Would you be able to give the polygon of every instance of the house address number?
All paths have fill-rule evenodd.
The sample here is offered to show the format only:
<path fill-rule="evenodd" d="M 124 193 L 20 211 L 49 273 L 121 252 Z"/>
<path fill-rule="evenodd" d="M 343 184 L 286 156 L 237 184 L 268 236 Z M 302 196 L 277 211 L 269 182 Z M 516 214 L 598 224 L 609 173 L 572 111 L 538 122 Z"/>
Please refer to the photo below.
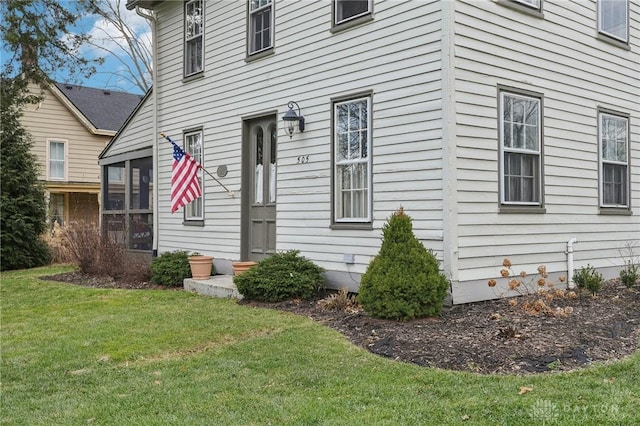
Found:
<path fill-rule="evenodd" d="M 309 162 L 309 155 L 302 155 L 297 157 L 297 164 L 305 164 Z"/>

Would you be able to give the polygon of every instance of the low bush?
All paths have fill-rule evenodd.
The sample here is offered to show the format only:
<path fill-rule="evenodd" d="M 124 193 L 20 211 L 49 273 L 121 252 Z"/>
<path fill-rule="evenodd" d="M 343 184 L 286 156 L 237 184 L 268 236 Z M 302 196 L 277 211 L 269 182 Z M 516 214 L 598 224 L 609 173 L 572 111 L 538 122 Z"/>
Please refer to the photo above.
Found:
<path fill-rule="evenodd" d="M 319 290 L 324 287 L 323 269 L 299 254 L 297 249 L 284 252 L 278 252 L 262 260 L 242 274 L 234 276 L 233 280 L 238 290 L 246 300 L 251 300 L 269 302 L 276 302 L 294 298 L 309 299 Z"/>
<path fill-rule="evenodd" d="M 640 266 L 632 261 L 625 261 L 625 267 L 619 271 L 619 275 L 622 283 L 628 288 L 633 287 L 640 278 Z"/>
<path fill-rule="evenodd" d="M 58 229 L 53 243 L 53 237 L 49 244 L 53 247 L 57 247 L 58 259 L 75 263 L 83 273 L 98 276 L 108 276 L 118 280 L 128 280 L 138 282 L 149 281 L 151 274 L 148 255 L 141 253 L 132 253 L 127 250 L 125 244 L 109 237 L 108 234 L 102 234 L 96 224 L 84 222 L 75 222 Z"/>
<path fill-rule="evenodd" d="M 333 293 L 318 302 L 318 304 L 322 309 L 327 310 L 350 312 L 358 312 L 360 308 L 355 295 L 350 293 L 346 287 L 343 287 L 335 293 Z"/>
<path fill-rule="evenodd" d="M 578 288 L 585 289 L 589 291 L 594 295 L 598 293 L 602 287 L 604 281 L 602 275 L 596 271 L 594 267 L 593 267 L 588 264 L 587 266 L 582 268 L 574 273 L 573 280 L 578 287 Z"/>
<path fill-rule="evenodd" d="M 375 317 L 403 320 L 409 320 L 414 318 L 438 315 L 441 311 L 449 284 L 447 278 L 440 272 L 439 263 L 432 251 L 426 249 L 412 232 L 412 220 L 401 208 L 393 214 L 383 226 L 383 240 L 379 253 L 369 265 L 361 280 L 358 297 L 358 301 L 366 312 Z"/>
<path fill-rule="evenodd" d="M 188 251 L 176 250 L 162 253 L 161 255 L 153 259 L 150 266 L 151 270 L 151 281 L 157 284 L 176 287 L 183 285 L 183 279 L 191 277 L 191 272 L 188 259 L 189 255 Z"/>

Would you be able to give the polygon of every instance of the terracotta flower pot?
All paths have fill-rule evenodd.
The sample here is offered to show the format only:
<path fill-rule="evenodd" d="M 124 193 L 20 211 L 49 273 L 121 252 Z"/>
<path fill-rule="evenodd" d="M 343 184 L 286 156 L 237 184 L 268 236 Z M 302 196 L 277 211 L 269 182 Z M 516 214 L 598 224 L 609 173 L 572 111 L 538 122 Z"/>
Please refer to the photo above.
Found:
<path fill-rule="evenodd" d="M 189 262 L 191 269 L 192 279 L 204 280 L 209 279 L 211 275 L 213 257 L 204 255 L 198 255 L 189 257 Z"/>
<path fill-rule="evenodd" d="M 239 261 L 237 262 L 232 262 L 232 266 L 234 274 L 234 275 L 238 275 L 244 272 L 250 268 L 256 265 L 257 263 L 253 261 Z"/>

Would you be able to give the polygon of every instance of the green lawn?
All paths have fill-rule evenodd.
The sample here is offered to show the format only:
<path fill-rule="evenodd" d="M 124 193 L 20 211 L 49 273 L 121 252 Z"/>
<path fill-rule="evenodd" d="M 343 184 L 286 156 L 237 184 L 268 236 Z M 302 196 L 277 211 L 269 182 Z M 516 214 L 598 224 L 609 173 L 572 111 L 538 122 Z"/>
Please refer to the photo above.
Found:
<path fill-rule="evenodd" d="M 626 361 L 572 373 L 522 377 L 485 376 L 423 368 L 379 358 L 349 343 L 342 335 L 305 318 L 282 312 L 237 305 L 234 301 L 214 299 L 179 291 L 121 290 L 92 289 L 39 280 L 39 276 L 66 271 L 69 267 L 51 267 L 1 274 L 1 424 L 59 425 L 164 425 L 318 425 L 455 425 L 632 425 L 640 418 L 640 351 Z"/>

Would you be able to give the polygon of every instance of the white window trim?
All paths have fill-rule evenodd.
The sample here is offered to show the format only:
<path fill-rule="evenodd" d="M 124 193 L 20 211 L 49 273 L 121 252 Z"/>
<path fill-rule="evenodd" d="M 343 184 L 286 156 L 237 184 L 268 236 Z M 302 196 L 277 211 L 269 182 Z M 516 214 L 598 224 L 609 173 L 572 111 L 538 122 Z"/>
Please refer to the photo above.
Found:
<path fill-rule="evenodd" d="M 372 199 L 373 194 L 372 163 L 373 154 L 372 145 L 372 124 L 373 120 L 372 101 L 372 96 L 362 96 L 333 102 L 333 127 L 332 131 L 333 135 L 333 149 L 334 153 L 332 158 L 334 179 L 333 180 L 333 191 L 334 209 L 333 218 L 335 223 L 345 224 L 370 223 L 372 220 L 372 212 L 373 208 Z M 338 147 L 337 127 L 338 117 L 338 105 L 353 103 L 366 99 L 368 115 L 367 119 L 368 123 L 367 140 L 367 156 L 366 160 L 355 161 L 353 160 L 337 163 L 336 158 Z M 367 176 L 367 216 L 355 218 L 339 218 L 339 209 L 340 205 L 339 200 L 341 188 L 338 185 L 338 166 L 350 163 L 356 163 L 367 164 L 368 171 Z"/>
<path fill-rule="evenodd" d="M 271 0 L 268 4 L 264 5 L 253 10 L 251 10 L 251 0 L 248 0 L 247 5 L 248 10 L 247 31 L 247 55 L 252 56 L 273 49 L 275 36 L 275 0 Z M 268 8 L 270 8 L 270 21 L 271 23 L 269 31 L 270 35 L 270 44 L 266 47 L 260 48 L 262 49 L 253 50 L 253 41 L 254 39 L 252 15 L 263 11 Z"/>
<path fill-rule="evenodd" d="M 185 77 L 188 77 L 202 73 L 204 71 L 205 59 L 204 50 L 205 52 L 205 42 L 204 38 L 205 26 L 205 6 L 206 0 L 189 0 L 184 3 L 184 27 L 183 29 L 184 45 L 183 49 L 184 53 L 184 57 L 183 72 Z M 196 36 L 187 39 L 187 8 L 189 4 L 199 2 L 200 2 L 202 9 L 201 15 L 202 17 L 202 21 L 200 25 L 201 29 L 200 33 Z M 188 54 L 188 42 L 197 39 L 202 38 L 201 60 L 202 66 L 200 70 L 189 72 L 187 72 Z"/>
<path fill-rule="evenodd" d="M 599 191 L 600 207 L 606 208 L 629 209 L 630 205 L 630 195 L 631 197 L 630 186 L 631 182 L 629 176 L 630 165 L 629 144 L 629 117 L 622 114 L 617 114 L 603 111 L 599 111 L 598 116 L 598 148 L 599 170 Z M 613 160 L 605 160 L 603 155 L 602 126 L 602 121 L 605 116 L 612 117 L 626 122 L 626 162 L 615 161 Z M 625 166 L 626 170 L 625 176 L 626 182 L 626 192 L 625 196 L 626 200 L 626 204 L 622 205 L 618 204 L 604 204 L 604 164 L 606 164 L 621 165 Z"/>
<path fill-rule="evenodd" d="M 68 139 L 63 139 L 52 138 L 50 139 L 46 139 L 46 172 L 47 180 L 62 181 L 68 181 L 68 166 L 69 162 L 68 155 Z M 64 146 L 64 153 L 63 174 L 63 178 L 57 177 L 52 177 L 50 164 L 51 160 L 51 143 L 62 143 Z"/>
<path fill-rule="evenodd" d="M 360 18 L 366 16 L 373 14 L 373 0 L 368 0 L 368 6 L 367 11 L 350 17 L 342 20 L 338 21 L 338 6 L 339 0 L 332 0 L 333 14 L 333 21 L 334 19 L 333 25 L 338 26 Z"/>
<path fill-rule="evenodd" d="M 543 131 L 542 126 L 542 105 L 541 98 L 516 92 L 501 89 L 500 93 L 498 114 L 499 118 L 499 165 L 500 203 L 505 206 L 516 206 L 537 207 L 543 205 L 542 196 L 543 191 L 542 160 L 542 146 L 543 142 L 542 135 Z M 530 100 L 536 100 L 538 103 L 538 151 L 515 148 L 504 149 L 504 124 L 503 120 L 504 102 L 505 96 L 520 98 Z M 538 201 L 534 202 L 517 201 L 506 201 L 504 183 L 505 163 L 504 156 L 505 152 L 509 152 L 538 155 L 538 161 L 537 168 L 538 180 L 536 183 Z"/>
<path fill-rule="evenodd" d="M 629 0 L 619 0 L 621 1 L 625 1 L 626 5 L 625 12 L 625 18 L 626 28 L 625 33 L 626 37 L 622 38 L 603 29 L 602 26 L 602 14 L 603 10 L 602 5 L 602 0 L 597 0 L 597 24 L 598 32 L 606 36 L 622 42 L 628 45 L 629 41 L 630 20 L 629 7 Z"/>
<path fill-rule="evenodd" d="M 187 139 L 191 136 L 199 133 L 201 145 L 201 158 L 194 157 L 203 167 L 200 168 L 199 173 L 200 185 L 202 193 L 201 197 L 200 197 L 188 204 L 184 208 L 184 221 L 204 221 L 205 190 L 204 171 L 204 134 L 202 129 L 198 130 L 193 130 L 184 132 L 183 141 L 183 150 L 191 155 L 191 153 L 187 146 Z M 191 204 L 199 201 L 201 204 L 200 215 L 190 215 L 190 208 Z"/>
<path fill-rule="evenodd" d="M 542 0 L 511 0 L 526 7 L 532 8 L 532 9 L 540 11 L 542 8 Z"/>

